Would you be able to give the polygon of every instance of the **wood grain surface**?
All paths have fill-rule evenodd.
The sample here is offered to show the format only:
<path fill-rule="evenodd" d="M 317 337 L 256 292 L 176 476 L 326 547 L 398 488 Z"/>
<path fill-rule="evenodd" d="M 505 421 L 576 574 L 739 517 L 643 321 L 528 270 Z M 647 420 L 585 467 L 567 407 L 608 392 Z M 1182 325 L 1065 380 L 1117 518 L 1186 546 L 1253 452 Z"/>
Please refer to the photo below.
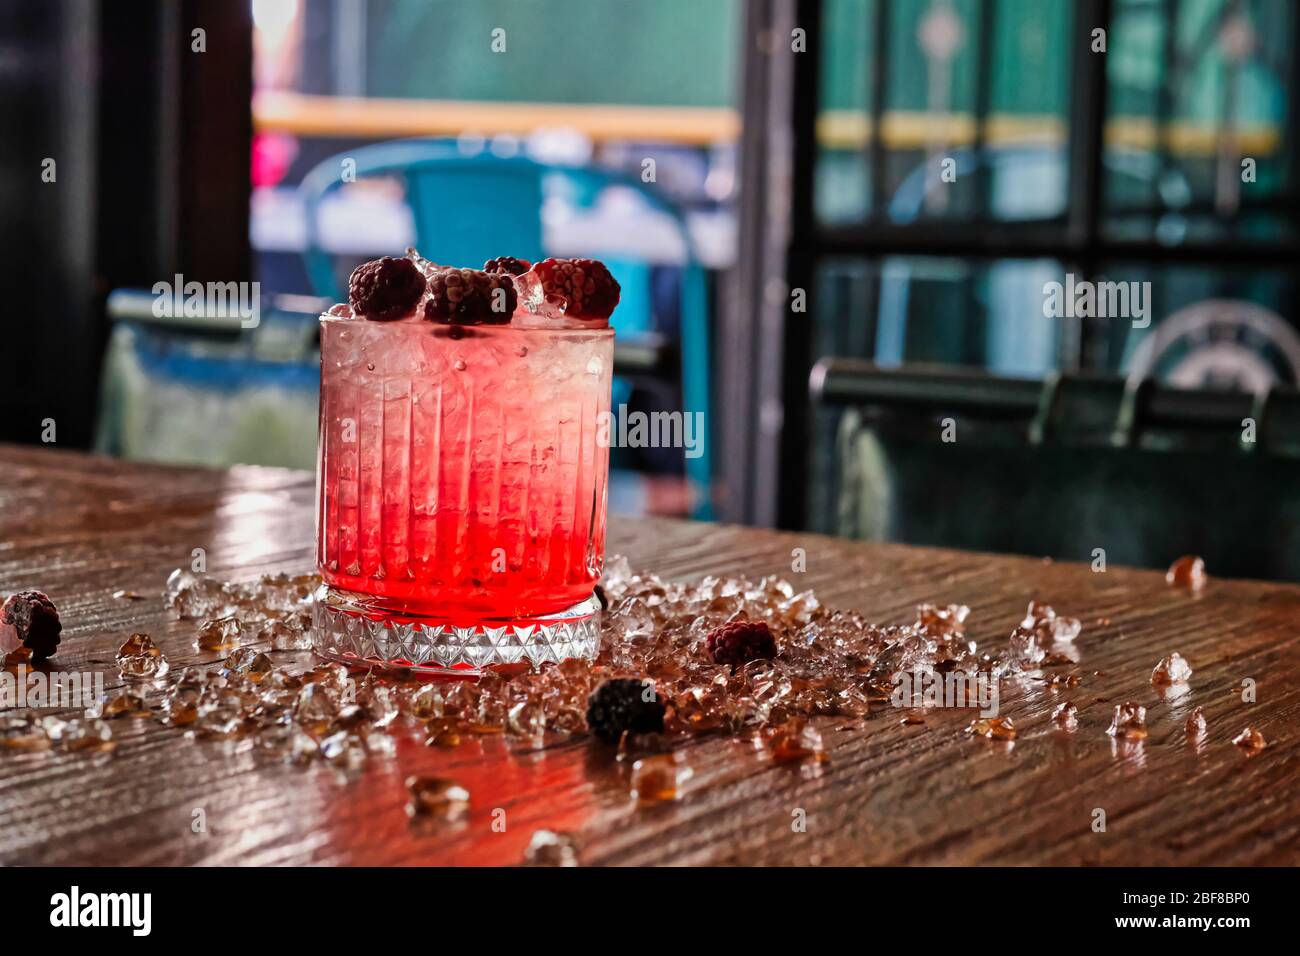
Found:
<path fill-rule="evenodd" d="M 629 795 L 629 768 L 586 739 L 521 749 L 500 737 L 475 738 L 454 751 L 430 749 L 413 737 L 351 778 L 325 766 L 285 767 L 229 742 L 197 742 L 150 720 L 115 720 L 118 746 L 110 755 L 0 752 L 0 862 L 10 864 L 514 864 L 537 828 L 572 832 L 586 864 L 1290 864 L 1300 859 L 1300 586 L 1213 579 L 1199 597 L 1167 587 L 1160 573 L 927 549 L 664 520 L 612 521 L 608 549 L 668 578 L 691 579 L 707 574 L 785 575 L 832 605 L 858 609 L 883 622 L 910 622 L 918 601 L 964 602 L 972 608 L 967 635 L 982 643 L 1003 643 L 1032 597 L 1083 620 L 1077 688 L 1054 691 L 1041 682 L 1003 683 L 1002 709 L 1021 730 L 1014 743 L 967 737 L 972 711 L 943 710 L 912 726 L 887 706 L 863 720 L 820 719 L 831 759 L 816 766 L 773 765 L 744 740 L 705 737 L 682 746 L 694 773 L 679 802 L 639 807 Z M 219 659 L 193 649 L 193 624 L 170 620 L 157 597 L 169 572 L 204 547 L 210 573 L 231 579 L 311 569 L 313 477 L 299 472 L 252 468 L 220 472 L 141 465 L 43 449 L 0 448 L 0 591 L 37 587 L 52 595 L 66 622 L 59 669 L 102 670 L 115 686 L 114 649 L 132 630 L 152 633 L 176 666 Z M 472 810 L 457 822 L 407 820 L 403 779 L 413 772 L 452 776 L 472 792 Z M 1166 700 L 1148 682 L 1155 661 L 1176 650 L 1195 667 L 1189 694 Z M 1128 699 L 1148 706 L 1149 740 L 1125 745 L 1105 736 L 1114 705 Z M 1199 704 L 1208 718 L 1208 739 L 1199 747 L 1185 739 L 1183 719 Z M 1261 729 L 1271 746 L 1251 757 L 1230 741 L 1247 724 Z M 1078 731 L 1056 730 L 1049 713 L 1065 699 L 1079 706 Z M 791 549 L 806 549 L 807 571 L 791 574 Z M 208 832 L 194 834 L 190 824 L 198 807 L 205 812 Z M 1257 703 L 1242 702 L 1242 680 L 1256 682 Z M 120 588 L 148 595 L 142 602 L 113 597 Z M 1097 808 L 1106 811 L 1106 832 L 1092 830 Z M 505 809 L 505 832 L 491 828 L 497 808 Z M 799 810 L 807 831 L 791 827 Z"/>

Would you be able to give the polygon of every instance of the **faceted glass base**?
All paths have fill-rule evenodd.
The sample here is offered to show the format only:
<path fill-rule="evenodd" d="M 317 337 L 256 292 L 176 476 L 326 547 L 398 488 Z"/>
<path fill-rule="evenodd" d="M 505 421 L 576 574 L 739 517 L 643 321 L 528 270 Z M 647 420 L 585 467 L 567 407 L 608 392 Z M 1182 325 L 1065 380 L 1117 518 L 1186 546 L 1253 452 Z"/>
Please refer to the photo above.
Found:
<path fill-rule="evenodd" d="M 313 611 L 313 647 L 319 656 L 357 666 L 381 666 L 449 676 L 474 677 L 486 668 L 529 666 L 535 669 L 548 662 L 556 663 L 568 658 L 595 659 L 600 643 L 600 605 L 594 596 L 559 612 L 528 618 L 505 619 L 395 615 L 379 608 L 372 597 L 325 586 L 317 589 Z"/>

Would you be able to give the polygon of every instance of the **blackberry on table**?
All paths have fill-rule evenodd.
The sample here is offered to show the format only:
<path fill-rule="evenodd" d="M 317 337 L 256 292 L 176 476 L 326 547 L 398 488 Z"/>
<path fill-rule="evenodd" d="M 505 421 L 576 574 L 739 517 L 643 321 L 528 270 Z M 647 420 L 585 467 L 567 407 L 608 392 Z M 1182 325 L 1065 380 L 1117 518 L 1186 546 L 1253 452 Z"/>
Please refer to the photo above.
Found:
<path fill-rule="evenodd" d="M 615 678 L 605 682 L 592 693 L 588 699 L 587 722 L 590 733 L 610 743 L 617 743 L 624 732 L 639 733 L 663 733 L 665 706 L 662 698 L 654 691 L 651 682 L 633 678 Z"/>
<path fill-rule="evenodd" d="M 61 623 L 57 609 L 48 596 L 39 590 L 30 589 L 12 594 L 0 607 L 0 623 L 13 627 L 18 640 L 31 650 L 34 658 L 41 659 L 52 656 L 60 642 Z"/>
<path fill-rule="evenodd" d="M 776 641 L 767 624 L 763 622 L 736 621 L 720 625 L 708 633 L 706 640 L 706 649 L 715 663 L 739 666 L 755 660 L 774 658 L 778 652 Z"/>

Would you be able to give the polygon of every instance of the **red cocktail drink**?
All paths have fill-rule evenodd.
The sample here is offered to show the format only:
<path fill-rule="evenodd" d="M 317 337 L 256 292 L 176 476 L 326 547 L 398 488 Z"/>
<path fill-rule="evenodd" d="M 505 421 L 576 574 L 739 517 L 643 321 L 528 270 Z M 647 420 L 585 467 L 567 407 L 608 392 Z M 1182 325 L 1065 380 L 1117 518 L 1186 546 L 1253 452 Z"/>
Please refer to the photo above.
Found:
<path fill-rule="evenodd" d="M 322 655 L 357 663 L 381 663 L 437 671 L 474 672 L 482 667 L 596 656 L 599 607 L 592 594 L 603 562 L 608 464 L 607 442 L 614 334 L 605 322 L 565 316 L 561 310 L 515 311 L 515 296 L 498 295 L 507 317 L 451 314 L 454 321 L 439 321 L 438 273 L 429 268 L 429 286 L 414 307 L 391 319 L 371 320 L 339 308 L 321 318 L 321 387 L 317 535 L 318 566 L 325 584 L 316 607 L 316 648 Z M 505 276 L 483 283 L 489 292 L 515 280 Z"/>

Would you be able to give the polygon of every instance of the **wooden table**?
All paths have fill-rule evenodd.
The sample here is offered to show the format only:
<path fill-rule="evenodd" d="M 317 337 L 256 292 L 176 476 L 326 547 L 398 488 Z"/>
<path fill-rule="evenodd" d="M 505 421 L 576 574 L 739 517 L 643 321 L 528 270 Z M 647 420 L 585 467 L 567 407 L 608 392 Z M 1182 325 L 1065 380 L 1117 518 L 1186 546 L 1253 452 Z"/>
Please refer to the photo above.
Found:
<path fill-rule="evenodd" d="M 448 752 L 411 742 L 350 779 L 325 766 L 270 765 L 235 745 L 193 741 L 151 720 L 116 720 L 119 747 L 110 755 L 0 752 L 0 864 L 511 864 L 538 827 L 573 832 L 588 864 L 973 864 L 1295 864 L 1300 857 L 1300 745 L 1300 586 L 1213 580 L 1198 599 L 1167 587 L 1160 573 L 1114 568 L 1095 574 L 1086 566 L 661 520 L 613 522 L 608 546 L 664 576 L 687 579 L 709 573 L 782 574 L 817 590 L 825 603 L 860 609 L 879 621 L 908 622 L 920 601 L 964 602 L 972 606 L 969 635 L 982 643 L 1002 643 L 1032 597 L 1084 619 L 1078 688 L 1003 687 L 1002 706 L 1021 730 L 1014 743 L 971 738 L 962 733 L 973 713 L 945 709 L 910 727 L 889 707 L 861 721 L 822 719 L 830 760 L 816 768 L 767 763 L 747 741 L 706 737 L 683 746 L 695 774 L 680 802 L 640 808 L 628 797 L 628 769 L 582 739 L 516 751 L 504 738 L 480 738 Z M 132 464 L 52 450 L 0 447 L 0 590 L 39 587 L 54 597 L 66 625 L 57 661 L 62 669 L 103 669 L 116 684 L 113 650 L 130 631 L 149 631 L 177 666 L 218 658 L 192 649 L 193 624 L 171 620 L 155 598 L 169 572 L 204 547 L 210 573 L 234 579 L 311 567 L 313 477 L 304 473 L 254 468 L 218 472 Z M 460 822 L 413 826 L 403 813 L 409 773 L 440 773 L 458 778 L 473 794 L 473 809 Z M 1155 661 L 1176 650 L 1196 668 L 1189 695 L 1165 703 L 1148 682 Z M 1131 699 L 1149 706 L 1149 740 L 1117 746 L 1105 733 L 1115 703 Z M 1182 722 L 1195 704 L 1209 717 L 1209 739 L 1200 749 L 1186 742 Z M 1254 757 L 1229 742 L 1247 723 L 1260 728 L 1272 745 Z M 1064 699 L 1080 706 L 1078 732 L 1055 731 L 1048 715 Z M 791 574 L 791 549 L 806 548 L 807 572 Z M 1243 703 L 1240 688 L 1246 677 L 1256 681 L 1258 703 Z M 112 596 L 120 588 L 151 596 L 135 603 Z M 1095 808 L 1106 810 L 1106 832 L 1092 830 Z M 191 832 L 197 808 L 206 814 L 207 833 Z M 491 828 L 495 808 L 507 811 L 504 833 Z M 807 832 L 791 827 L 802 809 Z"/>

